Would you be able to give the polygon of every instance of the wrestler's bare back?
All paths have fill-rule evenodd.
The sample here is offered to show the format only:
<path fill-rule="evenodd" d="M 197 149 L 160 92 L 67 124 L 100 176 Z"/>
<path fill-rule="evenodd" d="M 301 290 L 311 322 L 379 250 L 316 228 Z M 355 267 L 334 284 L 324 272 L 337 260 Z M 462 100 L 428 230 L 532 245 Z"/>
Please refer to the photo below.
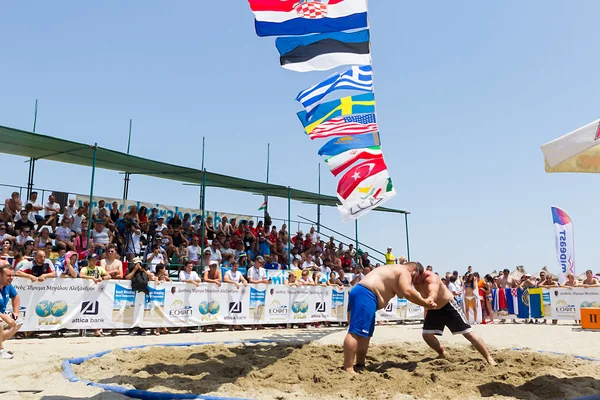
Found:
<path fill-rule="evenodd" d="M 395 265 L 388 265 L 382 266 L 373 270 L 360 281 L 360 284 L 373 292 L 376 296 L 378 300 L 378 309 L 384 308 L 393 297 L 397 296 L 400 298 L 405 297 L 405 287 L 411 288 L 411 274 L 404 265 L 397 264 Z"/>

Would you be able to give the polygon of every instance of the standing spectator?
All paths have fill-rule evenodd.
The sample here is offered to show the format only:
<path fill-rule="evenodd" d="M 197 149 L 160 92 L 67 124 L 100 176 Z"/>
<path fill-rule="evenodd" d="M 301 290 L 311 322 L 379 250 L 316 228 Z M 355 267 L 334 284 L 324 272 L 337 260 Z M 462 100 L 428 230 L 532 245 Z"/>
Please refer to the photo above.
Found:
<path fill-rule="evenodd" d="M 179 272 L 179 281 L 181 282 L 194 284 L 197 288 L 201 282 L 200 278 L 196 272 L 192 270 L 193 266 L 194 266 L 193 262 L 188 260 L 185 265 L 183 270 Z"/>
<path fill-rule="evenodd" d="M 231 265 L 231 269 L 225 273 L 224 280 L 225 283 L 231 284 L 235 285 L 239 290 L 241 284 L 247 287 L 248 283 L 246 279 L 245 279 L 243 275 L 239 270 L 239 263 L 235 260 Z"/>
<path fill-rule="evenodd" d="M 214 240 L 216 236 L 217 232 L 214 226 L 212 216 L 211 218 L 210 216 L 206 218 L 205 226 L 206 234 L 207 239 L 210 241 Z"/>
<path fill-rule="evenodd" d="M 310 274 L 310 270 L 303 270 L 301 274 L 301 276 L 298 281 L 298 284 L 302 286 L 314 286 L 315 284 Z"/>
<path fill-rule="evenodd" d="M 109 216 L 113 223 L 117 223 L 115 222 L 120 219 L 121 215 L 118 204 L 115 200 L 114 202 L 112 202 Z"/>
<path fill-rule="evenodd" d="M 215 261 L 219 264 L 221 264 L 222 260 L 222 255 L 219 249 L 219 244 L 214 240 L 209 248 L 210 252 L 210 261 Z"/>
<path fill-rule="evenodd" d="M 46 259 L 46 255 L 44 250 L 38 250 L 31 261 L 22 263 L 20 267 L 16 272 L 16 276 L 19 277 L 29 279 L 33 282 L 42 282 L 48 278 L 53 278 L 56 276 L 52 262 Z"/>
<path fill-rule="evenodd" d="M 77 253 L 73 251 L 68 251 L 64 256 L 60 257 L 55 261 L 54 266 L 57 278 L 77 278 L 79 273 L 78 257 Z"/>
<path fill-rule="evenodd" d="M 209 264 L 209 269 L 204 271 L 203 276 L 203 282 L 208 283 L 213 283 L 217 285 L 217 286 L 221 286 L 221 284 L 222 278 L 220 269 L 218 268 L 219 264 L 215 261 L 211 261 Z"/>
<path fill-rule="evenodd" d="M 104 268 L 109 275 L 111 279 L 123 279 L 123 265 L 121 261 L 117 257 L 117 247 L 113 244 L 108 245 L 108 250 L 105 259 L 101 260 L 100 264 L 101 268 Z"/>
<path fill-rule="evenodd" d="M 185 213 L 182 222 L 182 227 L 185 231 L 186 230 L 190 228 L 192 224 L 190 219 L 191 217 L 189 213 Z"/>
<path fill-rule="evenodd" d="M 268 284 L 269 282 L 266 272 L 264 268 L 265 261 L 263 257 L 257 255 L 255 262 L 253 266 L 247 270 L 248 282 L 252 284 Z"/>
<path fill-rule="evenodd" d="M 224 216 L 219 224 L 218 229 L 218 233 L 222 234 L 227 238 L 231 237 L 232 231 L 231 225 L 228 223 L 228 219 Z"/>
<path fill-rule="evenodd" d="M 81 231 L 83 225 L 86 220 L 86 218 L 84 214 L 85 211 L 83 207 L 78 207 L 75 214 L 71 217 L 71 230 L 76 233 L 82 232 Z"/>
<path fill-rule="evenodd" d="M 598 287 L 600 286 L 600 284 L 598 280 L 593 274 L 592 270 L 587 270 L 586 273 L 586 278 L 582 283 L 583 288 Z"/>
<path fill-rule="evenodd" d="M 275 257 L 273 258 L 269 255 L 267 255 L 264 257 L 266 261 L 265 266 L 264 265 L 265 270 L 278 270 L 282 269 L 280 264 L 277 261 L 277 256 L 273 256 Z"/>
<path fill-rule="evenodd" d="M 551 275 L 546 275 L 545 277 L 545 281 L 539 284 L 539 287 L 545 288 L 549 288 L 558 287 L 558 283 L 554 282 Z M 552 320 L 552 324 L 555 325 L 557 324 L 558 320 Z M 546 319 L 544 319 L 543 324 L 544 324 L 548 323 Z"/>
<path fill-rule="evenodd" d="M 20 305 L 20 299 L 16 290 L 12 285 L 14 274 L 13 270 L 7 265 L 2 265 L 0 268 L 0 359 L 12 359 L 13 355 L 4 349 L 3 343 L 14 336 L 18 331 L 23 324 L 19 321 Z M 6 313 L 6 309 L 9 302 L 11 300 L 13 312 L 11 313 Z"/>
<path fill-rule="evenodd" d="M 47 203 L 44 208 L 45 218 L 45 224 L 52 226 L 53 232 L 56 228 L 60 211 L 60 205 L 55 202 L 55 197 L 52 195 L 50 195 Z"/>
<path fill-rule="evenodd" d="M 127 258 L 127 260 L 131 262 L 133 258 L 138 256 L 141 252 L 141 237 L 142 233 L 139 227 L 134 224 L 132 224 L 125 230 L 129 229 L 128 233 L 126 230 L 124 237 L 124 252 Z"/>
<path fill-rule="evenodd" d="M 396 264 L 397 262 L 396 258 L 395 257 L 392 253 L 392 247 L 388 247 L 385 256 L 385 260 L 386 264 L 390 265 L 391 264 Z"/>

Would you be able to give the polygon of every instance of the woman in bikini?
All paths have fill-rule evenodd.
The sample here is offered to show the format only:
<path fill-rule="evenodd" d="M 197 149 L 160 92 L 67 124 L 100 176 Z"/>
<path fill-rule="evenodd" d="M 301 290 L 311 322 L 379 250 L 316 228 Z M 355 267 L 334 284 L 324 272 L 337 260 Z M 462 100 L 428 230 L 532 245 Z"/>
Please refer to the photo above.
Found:
<path fill-rule="evenodd" d="M 488 312 L 489 317 L 490 319 L 488 323 L 493 324 L 494 322 L 492 303 L 493 296 L 492 295 L 492 289 L 494 286 L 494 280 L 490 274 L 487 274 L 484 278 L 484 289 L 485 302 Z"/>
<path fill-rule="evenodd" d="M 479 289 L 475 287 L 475 278 L 473 274 L 468 274 L 465 279 L 464 290 L 464 300 L 465 314 L 468 320 L 470 320 L 469 311 L 473 309 L 473 318 L 475 322 L 477 319 L 477 297 L 474 291 Z"/>

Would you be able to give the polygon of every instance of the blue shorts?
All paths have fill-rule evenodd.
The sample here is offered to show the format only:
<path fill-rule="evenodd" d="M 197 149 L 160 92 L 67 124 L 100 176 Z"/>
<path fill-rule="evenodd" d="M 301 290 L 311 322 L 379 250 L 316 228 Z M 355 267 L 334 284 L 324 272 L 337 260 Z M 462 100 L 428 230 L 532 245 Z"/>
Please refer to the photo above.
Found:
<path fill-rule="evenodd" d="M 374 333 L 376 313 L 378 306 L 378 299 L 372 291 L 361 285 L 357 284 L 349 293 L 349 303 L 348 308 L 350 316 L 349 333 L 368 338 L 372 337 Z"/>

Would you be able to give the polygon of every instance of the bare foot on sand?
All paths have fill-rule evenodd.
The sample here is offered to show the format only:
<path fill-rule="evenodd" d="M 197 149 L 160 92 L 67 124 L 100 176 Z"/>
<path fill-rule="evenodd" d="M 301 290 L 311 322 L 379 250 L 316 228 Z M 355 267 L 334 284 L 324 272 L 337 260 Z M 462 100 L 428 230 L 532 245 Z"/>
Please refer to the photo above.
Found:
<path fill-rule="evenodd" d="M 341 370 L 351 375 L 352 376 L 358 376 L 358 374 L 354 369 L 354 367 L 347 368 L 343 367 L 341 367 Z"/>
<path fill-rule="evenodd" d="M 486 360 L 489 364 L 490 365 L 492 366 L 496 366 L 497 364 L 490 355 Z"/>
<path fill-rule="evenodd" d="M 440 353 L 439 351 L 437 359 L 446 359 L 445 347 L 444 349 L 444 347 L 440 347 Z"/>

